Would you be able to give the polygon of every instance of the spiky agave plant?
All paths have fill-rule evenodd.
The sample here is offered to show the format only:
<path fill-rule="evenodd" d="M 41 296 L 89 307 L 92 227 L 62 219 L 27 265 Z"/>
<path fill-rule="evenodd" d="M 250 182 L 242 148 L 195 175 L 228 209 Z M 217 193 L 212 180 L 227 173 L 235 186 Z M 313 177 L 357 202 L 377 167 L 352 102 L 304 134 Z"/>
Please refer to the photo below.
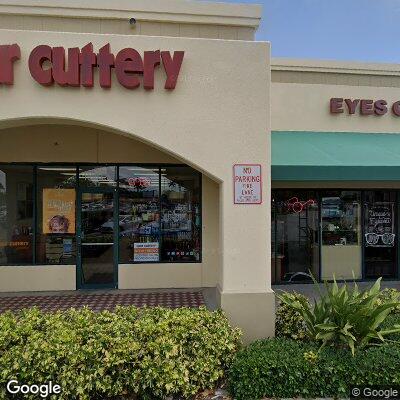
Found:
<path fill-rule="evenodd" d="M 295 298 L 284 292 L 278 296 L 279 300 L 300 313 L 304 320 L 308 338 L 321 343 L 320 349 L 326 346 L 349 347 L 353 355 L 356 349 L 371 345 L 378 345 L 386 342 L 385 336 L 394 333 L 400 332 L 400 325 L 395 325 L 389 329 L 380 329 L 382 323 L 393 309 L 399 306 L 399 300 L 383 303 L 379 302 L 381 277 L 377 280 L 370 289 L 361 291 L 356 283 L 351 287 L 345 282 L 340 288 L 334 276 L 333 283 L 324 282 L 325 292 L 321 290 L 320 286 L 313 276 L 314 283 L 320 295 L 319 299 L 314 299 L 313 305 L 301 298 Z"/>

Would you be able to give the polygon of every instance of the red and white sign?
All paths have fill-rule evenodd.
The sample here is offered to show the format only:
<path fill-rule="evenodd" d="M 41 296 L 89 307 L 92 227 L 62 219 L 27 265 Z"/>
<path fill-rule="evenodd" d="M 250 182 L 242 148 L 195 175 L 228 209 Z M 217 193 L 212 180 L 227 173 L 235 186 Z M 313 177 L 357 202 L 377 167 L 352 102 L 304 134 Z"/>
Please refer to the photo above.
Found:
<path fill-rule="evenodd" d="M 234 204 L 262 204 L 262 189 L 261 164 L 237 164 L 233 166 L 234 178 Z"/>
<path fill-rule="evenodd" d="M 143 243 L 134 243 L 134 261 L 141 262 L 155 262 L 159 261 L 159 243 L 157 242 L 147 242 Z"/>

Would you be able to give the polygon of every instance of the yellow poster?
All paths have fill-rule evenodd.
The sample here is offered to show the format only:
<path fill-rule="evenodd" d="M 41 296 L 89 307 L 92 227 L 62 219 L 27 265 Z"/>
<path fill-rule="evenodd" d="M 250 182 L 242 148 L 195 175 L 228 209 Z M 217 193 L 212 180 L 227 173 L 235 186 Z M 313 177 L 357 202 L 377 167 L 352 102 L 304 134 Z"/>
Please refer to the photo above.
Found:
<path fill-rule="evenodd" d="M 43 189 L 43 234 L 56 233 L 68 233 L 75 234 L 75 201 L 76 197 L 75 193 L 75 189 Z"/>

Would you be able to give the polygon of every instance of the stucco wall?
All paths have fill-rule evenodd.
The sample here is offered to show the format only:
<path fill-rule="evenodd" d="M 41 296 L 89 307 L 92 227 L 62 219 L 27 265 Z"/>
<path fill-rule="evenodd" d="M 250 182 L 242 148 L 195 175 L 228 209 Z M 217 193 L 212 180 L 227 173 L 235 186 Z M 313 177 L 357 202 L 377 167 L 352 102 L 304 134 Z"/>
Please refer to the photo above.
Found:
<path fill-rule="evenodd" d="M 254 40 L 255 32 L 255 28 L 249 27 L 240 27 L 232 25 L 220 25 L 185 23 L 155 22 L 145 21 L 139 21 L 132 27 L 129 23 L 129 16 L 123 19 L 110 19 L 76 18 L 56 17 L 50 16 L 4 15 L 0 14 L 0 25 L 2 29 L 15 29 L 49 31 L 57 31 L 89 33 L 137 35 L 153 35 L 179 37 L 189 37 L 240 40 Z"/>
<path fill-rule="evenodd" d="M 261 17 L 261 6 L 252 4 L 228 4 L 202 1 L 160 0 L 115 0 L 111 1 L 101 0 L 43 0 L 15 0 L 11 3 L 5 0 L 0 0 L 0 29 L 18 29 L 23 30 L 110 34 L 164 36 L 208 38 L 238 40 L 254 40 L 254 35 Z M 130 24 L 130 18 L 135 18 L 136 24 Z"/>
<path fill-rule="evenodd" d="M 43 291 L 74 290 L 76 289 L 76 267 L 71 265 L 44 266 L 36 265 L 34 266 L 0 266 L 0 292 Z"/>
<path fill-rule="evenodd" d="M 296 71 L 272 70 L 272 82 L 281 83 L 297 83 L 335 85 L 358 86 L 387 87 L 400 87 L 400 76 L 391 74 L 376 75 L 371 73 L 359 74 L 361 73 L 351 73 L 311 71 Z"/>
<path fill-rule="evenodd" d="M 362 249 L 361 245 L 331 246 L 325 246 L 323 245 L 321 249 L 321 280 L 331 280 L 333 276 L 337 279 L 344 279 L 349 280 L 362 278 Z"/>
<path fill-rule="evenodd" d="M 178 159 L 134 139 L 96 129 L 74 125 L 40 124 L 42 125 L 29 125 L 5 129 L 0 129 L 0 162 L 76 162 L 105 163 L 109 162 L 120 163 L 124 162 L 131 163 L 181 163 Z"/>
<path fill-rule="evenodd" d="M 1 97 L 6 100 L 0 112 L 3 127 L 14 124 L 9 120 L 48 121 L 53 118 L 79 121 L 80 125 L 93 125 L 129 136 L 136 136 L 142 141 L 146 141 L 180 159 L 184 159 L 219 180 L 229 177 L 230 184 L 232 161 L 243 159 L 264 159 L 269 157 L 268 139 L 256 133 L 261 129 L 269 133 L 269 96 L 268 43 L 196 39 L 151 37 L 136 37 L 134 42 L 127 36 L 39 32 L 8 31 L 2 29 L 0 36 L 1 43 L 19 43 L 22 49 L 22 59 L 15 64 L 15 82 L 12 87 L 1 87 Z M 69 47 L 77 46 L 81 47 L 91 41 L 96 50 L 108 42 L 115 53 L 122 48 L 134 46 L 139 52 L 150 49 L 185 50 L 186 52 L 176 91 L 163 90 L 165 76 L 161 69 L 156 73 L 155 90 L 150 92 L 140 89 L 133 91 L 122 88 L 114 78 L 111 90 L 101 89 L 96 81 L 95 88 L 43 87 L 33 80 L 28 69 L 28 57 L 31 50 L 38 44 Z M 258 76 L 251 80 L 248 64 L 252 64 L 251 77 Z M 225 158 L 225 163 L 221 158 L 221 153 Z M 249 63 L 242 63 L 245 58 Z"/>
<path fill-rule="evenodd" d="M 362 86 L 329 85 L 317 84 L 272 83 L 271 89 L 272 93 L 271 103 L 272 107 L 272 130 L 319 131 L 367 132 L 383 132 L 388 133 L 400 131 L 399 127 L 400 118 L 394 116 L 389 112 L 383 116 L 363 116 L 358 113 L 351 115 L 345 113 L 332 115 L 329 110 L 329 102 L 332 97 L 359 99 L 385 99 L 390 104 L 400 99 L 399 88 Z"/>
<path fill-rule="evenodd" d="M 42 122 L 69 120 L 83 126 L 96 127 L 150 144 L 161 151 L 197 169 L 218 184 L 219 212 L 210 212 L 210 219 L 218 220 L 219 253 L 218 257 L 221 274 L 219 280 L 220 302 L 235 323 L 246 328 L 246 340 L 274 334 L 274 304 L 270 273 L 270 178 L 269 47 L 268 43 L 235 41 L 137 36 L 134 41 L 129 36 L 38 32 L 0 30 L 0 43 L 19 43 L 23 58 L 15 64 L 15 86 L 1 88 L 0 126 L 5 127 Z M 146 50 L 185 50 L 185 56 L 176 91 L 164 91 L 165 74 L 160 69 L 156 74 L 154 91 L 126 90 L 113 79 L 113 88 L 106 90 L 100 88 L 96 80 L 94 88 L 43 87 L 33 80 L 29 73 L 27 59 L 31 50 L 38 44 L 47 44 L 51 46 L 81 47 L 92 41 L 96 50 L 109 42 L 113 52 L 132 45 L 141 53 Z M 263 205 L 234 205 L 232 166 L 237 163 L 262 164 L 263 184 Z M 201 280 L 211 284 L 215 278 L 206 273 Z M 253 321 L 252 327 L 247 326 L 249 319 Z M 216 192 L 215 186 L 210 191 Z"/>
<path fill-rule="evenodd" d="M 390 107 L 392 103 L 399 100 L 400 74 L 397 64 L 347 62 L 275 58 L 272 62 L 271 104 L 272 108 L 272 130 L 315 131 L 372 132 L 384 132 L 395 133 L 399 132 L 399 117 L 394 116 L 391 112 Z M 387 101 L 389 110 L 385 116 L 369 115 L 360 115 L 358 107 L 354 116 L 347 113 L 332 115 L 329 109 L 330 98 L 370 99 L 375 100 L 383 99 Z"/>

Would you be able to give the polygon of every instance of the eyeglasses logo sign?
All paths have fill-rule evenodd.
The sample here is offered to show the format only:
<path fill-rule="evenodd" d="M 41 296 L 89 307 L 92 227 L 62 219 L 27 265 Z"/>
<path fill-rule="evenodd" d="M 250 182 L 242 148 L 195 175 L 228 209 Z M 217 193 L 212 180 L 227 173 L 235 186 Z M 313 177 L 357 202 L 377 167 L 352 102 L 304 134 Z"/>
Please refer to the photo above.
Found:
<path fill-rule="evenodd" d="M 366 205 L 365 213 L 366 217 L 366 232 L 364 235 L 366 247 L 393 247 L 395 244 L 395 240 L 396 236 L 394 232 L 394 202 L 374 202 L 376 203 Z"/>

